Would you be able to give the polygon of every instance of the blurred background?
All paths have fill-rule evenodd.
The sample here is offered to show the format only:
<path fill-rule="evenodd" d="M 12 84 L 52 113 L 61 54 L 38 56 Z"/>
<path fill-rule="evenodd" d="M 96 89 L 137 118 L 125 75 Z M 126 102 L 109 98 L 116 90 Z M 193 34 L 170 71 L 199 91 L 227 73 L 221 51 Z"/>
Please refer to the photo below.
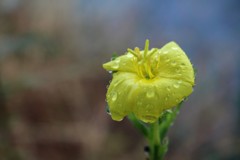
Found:
<path fill-rule="evenodd" d="M 93 0 L 0 0 L 0 160 L 7 160 L 136 160 L 145 160 L 143 148 L 147 143 L 143 138 L 126 119 L 121 122 L 114 122 L 106 113 L 105 108 L 106 104 L 105 100 L 106 86 L 112 76 L 102 68 L 102 64 L 110 59 L 113 53 L 123 54 L 127 48 L 143 47 L 146 38 L 150 39 L 150 46 L 159 48 L 169 41 L 176 41 L 186 52 L 197 70 L 196 84 L 195 91 L 185 103 L 174 125 L 170 130 L 170 147 L 165 160 L 240 160 L 240 30 L 240 0 L 203 0 L 199 1 L 189 0 L 153 0 L 149 1 L 129 0 L 107 0 L 103 1 Z"/>

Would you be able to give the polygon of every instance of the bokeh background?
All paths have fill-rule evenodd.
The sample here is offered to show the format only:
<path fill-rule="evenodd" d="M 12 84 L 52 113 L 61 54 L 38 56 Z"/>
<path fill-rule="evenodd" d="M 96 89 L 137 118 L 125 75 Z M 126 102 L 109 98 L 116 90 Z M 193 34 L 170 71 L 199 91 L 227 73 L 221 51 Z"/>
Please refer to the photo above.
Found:
<path fill-rule="evenodd" d="M 240 160 L 240 30 L 240 1 L 236 0 L 151 0 L 147 1 L 133 0 L 106 0 L 102 1 L 96 0 L 0 0 L 0 160 L 7 160 L 136 160 L 145 160 L 143 148 L 147 143 L 126 119 L 121 122 L 114 122 L 106 113 L 105 108 L 106 104 L 105 100 L 106 86 L 112 76 L 102 69 L 102 64 L 110 59 L 113 53 L 123 54 L 127 48 L 143 47 L 146 38 L 150 39 L 150 47 L 160 47 L 172 40 L 177 42 L 186 52 L 197 70 L 196 84 L 195 91 L 186 102 L 169 134 L 170 138 L 170 147 L 165 160 Z"/>

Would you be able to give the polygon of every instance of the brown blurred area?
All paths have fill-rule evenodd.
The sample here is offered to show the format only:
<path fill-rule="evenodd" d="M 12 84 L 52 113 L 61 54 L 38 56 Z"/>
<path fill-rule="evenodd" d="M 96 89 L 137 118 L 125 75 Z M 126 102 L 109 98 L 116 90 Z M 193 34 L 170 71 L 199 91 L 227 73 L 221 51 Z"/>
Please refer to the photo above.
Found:
<path fill-rule="evenodd" d="M 143 148 L 147 143 L 132 125 L 125 119 L 121 122 L 112 121 L 105 108 L 106 104 L 105 99 L 106 88 L 112 76 L 102 69 L 102 63 L 108 61 L 114 52 L 121 54 L 125 52 L 127 48 L 138 46 L 141 48 L 146 38 L 150 39 L 151 46 L 159 47 L 170 40 L 177 40 L 186 48 L 193 63 L 198 70 L 195 91 L 184 106 L 174 126 L 170 131 L 170 148 L 166 160 L 237 160 L 240 156 L 239 117 L 240 113 L 239 104 L 239 75 L 238 54 L 240 50 L 234 42 L 238 42 L 234 39 L 228 40 L 233 35 L 238 35 L 234 32 L 230 32 L 224 35 L 223 41 L 214 41 L 211 37 L 222 40 L 219 36 L 222 31 L 214 32 L 220 24 L 197 24 L 197 22 L 204 22 L 211 14 L 218 15 L 214 3 L 209 4 L 211 11 L 202 13 L 201 5 L 206 3 L 194 3 L 190 0 L 184 0 L 190 5 L 182 6 L 182 2 L 176 3 L 164 1 L 144 2 L 124 0 L 120 2 L 115 2 L 108 0 L 104 2 L 83 0 L 0 0 L 0 160 L 136 160 L 145 160 Z M 239 34 L 239 30 L 232 29 L 236 25 L 234 20 L 229 27 Z M 184 16 L 177 20 L 178 8 Z M 227 8 L 235 14 L 234 5 Z M 237 47 L 227 46 L 227 41 Z M 211 36 L 204 39 L 203 33 Z M 223 30 L 227 28 L 224 20 Z M 208 43 L 213 41 L 215 42 L 215 46 Z M 189 19 L 183 19 L 189 15 Z M 197 16 L 191 18 L 191 14 Z"/>
<path fill-rule="evenodd" d="M 100 54 L 107 50 L 106 42 L 102 44 L 96 44 L 98 40 L 92 42 L 85 39 L 90 31 L 84 19 L 78 21 L 76 17 L 72 19 L 71 11 L 72 7 L 71 1 L 54 1 L 16 1 L 17 4 L 11 4 L 6 1 L 0 3 L 2 6 L 7 5 L 17 5 L 12 8 L 10 7 L 0 11 L 0 30 L 1 40 L 4 41 L 3 51 L 7 50 L 7 55 L 3 55 L 1 59 L 1 68 L 0 72 L 1 80 L 0 86 L 1 94 L 0 100 L 1 104 L 0 114 L 1 118 L 0 136 L 1 140 L 0 151 L 0 160 L 73 160 L 82 159 L 86 160 L 99 159 L 129 159 L 128 154 L 137 159 L 144 156 L 141 148 L 143 142 L 139 135 L 130 125 L 127 121 L 116 123 L 112 121 L 105 111 L 106 104 L 105 100 L 106 86 L 111 77 L 102 69 L 101 65 L 105 57 L 101 57 Z M 105 39 L 101 35 L 104 31 L 100 24 L 92 29 L 94 38 Z"/>

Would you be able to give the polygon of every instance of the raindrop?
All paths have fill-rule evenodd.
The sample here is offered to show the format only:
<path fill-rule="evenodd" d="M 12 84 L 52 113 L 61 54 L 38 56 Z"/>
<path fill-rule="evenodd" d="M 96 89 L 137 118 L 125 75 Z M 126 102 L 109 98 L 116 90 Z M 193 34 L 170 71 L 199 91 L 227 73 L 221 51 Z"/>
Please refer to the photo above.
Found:
<path fill-rule="evenodd" d="M 169 52 L 167 51 L 163 51 L 163 54 L 167 54 Z"/>
<path fill-rule="evenodd" d="M 176 66 L 176 62 L 174 61 L 172 61 L 171 64 L 172 66 Z"/>
<path fill-rule="evenodd" d="M 127 54 L 128 59 L 129 58 L 132 58 L 134 56 L 131 54 Z"/>
<path fill-rule="evenodd" d="M 181 84 L 182 84 L 182 80 L 180 80 L 176 83 Z"/>
<path fill-rule="evenodd" d="M 172 50 L 178 50 L 178 48 L 176 47 L 172 47 Z"/>
<path fill-rule="evenodd" d="M 181 63 L 180 66 L 182 68 L 186 67 L 185 66 L 185 63 Z"/>
<path fill-rule="evenodd" d="M 113 120 L 119 121 L 123 120 L 124 117 L 120 114 L 117 112 L 112 112 L 112 114 L 111 115 Z"/>
<path fill-rule="evenodd" d="M 166 57 L 165 62 L 169 62 L 170 60 L 171 59 L 167 58 Z"/>
<path fill-rule="evenodd" d="M 150 98 L 154 97 L 155 93 L 153 90 L 149 90 L 149 92 L 148 90 L 146 95 L 149 99 Z"/>
<path fill-rule="evenodd" d="M 173 85 L 175 88 L 179 88 L 180 87 L 179 83 L 177 83 Z"/>
<path fill-rule="evenodd" d="M 106 110 L 107 114 L 111 115 L 111 113 L 108 105 L 106 105 Z"/>
<path fill-rule="evenodd" d="M 115 59 L 116 64 L 117 63 L 121 62 L 120 61 L 119 57 L 118 59 Z"/>
<path fill-rule="evenodd" d="M 152 107 L 152 105 L 148 104 L 146 107 L 146 112 L 149 113 L 151 111 Z"/>
<path fill-rule="evenodd" d="M 175 102 L 179 103 L 183 100 L 179 98 L 175 100 L 177 101 Z"/>
<path fill-rule="evenodd" d="M 119 67 L 119 63 L 115 62 L 117 63 L 113 64 L 112 68 L 114 69 L 118 69 Z"/>
<path fill-rule="evenodd" d="M 167 91 L 171 91 L 170 87 L 168 85 L 167 90 Z"/>
<path fill-rule="evenodd" d="M 177 68 L 176 71 L 178 73 L 181 71 L 180 68 Z"/>
<path fill-rule="evenodd" d="M 114 92 L 112 94 L 112 101 L 116 101 L 117 99 L 117 94 L 118 93 Z"/>
<path fill-rule="evenodd" d="M 141 100 L 140 102 L 139 100 L 137 103 L 138 106 L 141 106 L 142 104 Z"/>

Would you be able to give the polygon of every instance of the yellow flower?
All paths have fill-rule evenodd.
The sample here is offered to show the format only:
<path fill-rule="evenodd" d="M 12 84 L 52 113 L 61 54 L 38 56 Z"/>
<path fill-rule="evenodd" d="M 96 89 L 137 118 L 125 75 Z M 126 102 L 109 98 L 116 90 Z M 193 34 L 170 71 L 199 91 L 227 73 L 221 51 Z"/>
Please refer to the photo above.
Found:
<path fill-rule="evenodd" d="M 156 48 L 149 50 L 149 40 L 146 40 L 145 48 L 141 51 L 137 47 L 133 50 L 129 49 L 124 55 L 120 56 L 113 60 L 104 64 L 103 67 L 108 71 L 113 71 L 113 78 L 107 92 L 107 100 L 112 119 L 120 122 L 124 117 L 130 113 L 134 113 L 137 118 L 147 123 L 153 123 L 160 117 L 162 112 L 175 106 L 180 103 L 183 99 L 191 94 L 193 90 L 192 88 L 194 84 L 194 73 L 192 65 L 183 50 L 174 42 L 170 42 L 160 49 Z"/>

